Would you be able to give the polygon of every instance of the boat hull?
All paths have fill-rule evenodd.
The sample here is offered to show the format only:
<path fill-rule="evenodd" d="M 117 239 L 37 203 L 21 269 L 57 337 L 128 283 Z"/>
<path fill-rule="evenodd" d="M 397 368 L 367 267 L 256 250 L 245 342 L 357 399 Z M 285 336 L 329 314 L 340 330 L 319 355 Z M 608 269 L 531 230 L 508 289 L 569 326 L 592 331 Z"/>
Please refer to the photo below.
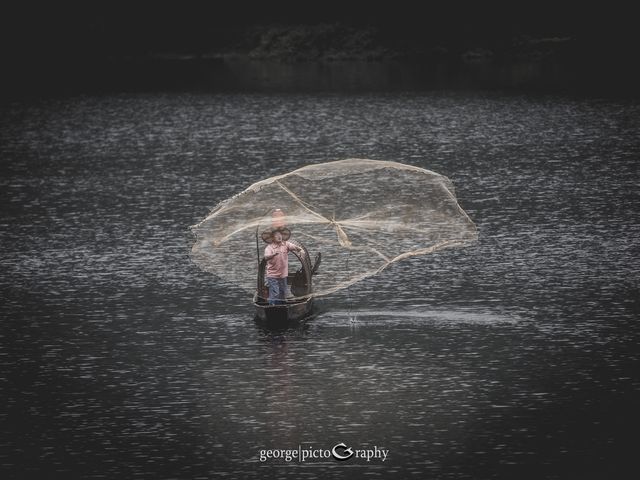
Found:
<path fill-rule="evenodd" d="M 309 297 L 301 301 L 289 301 L 285 304 L 281 305 L 271 305 L 260 303 L 254 301 L 255 311 L 255 319 L 269 328 L 286 328 L 308 317 L 311 313 L 313 305 L 313 298 Z"/>

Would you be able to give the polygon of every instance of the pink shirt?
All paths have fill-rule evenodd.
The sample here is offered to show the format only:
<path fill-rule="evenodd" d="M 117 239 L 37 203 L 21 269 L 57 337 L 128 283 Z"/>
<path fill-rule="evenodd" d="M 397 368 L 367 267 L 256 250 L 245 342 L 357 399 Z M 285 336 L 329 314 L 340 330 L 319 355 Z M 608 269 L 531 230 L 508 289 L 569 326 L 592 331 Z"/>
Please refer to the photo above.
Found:
<path fill-rule="evenodd" d="M 297 250 L 298 247 L 287 241 L 279 244 L 273 243 L 269 244 L 265 249 L 265 256 L 269 256 L 277 252 L 279 253 L 273 258 L 267 261 L 267 277 L 278 278 L 286 278 L 288 275 L 288 251 L 293 250 Z"/>

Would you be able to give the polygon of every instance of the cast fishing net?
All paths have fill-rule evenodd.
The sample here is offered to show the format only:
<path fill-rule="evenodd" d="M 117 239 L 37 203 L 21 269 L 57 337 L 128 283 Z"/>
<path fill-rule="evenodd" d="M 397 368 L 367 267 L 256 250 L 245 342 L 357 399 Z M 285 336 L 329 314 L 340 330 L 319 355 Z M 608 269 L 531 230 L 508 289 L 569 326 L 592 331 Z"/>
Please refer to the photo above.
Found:
<path fill-rule="evenodd" d="M 191 251 L 192 260 L 201 268 L 249 292 L 256 291 L 257 249 L 263 257 L 265 244 L 261 235 L 272 227 L 272 214 L 279 208 L 284 214 L 283 222 L 291 233 L 291 239 L 302 243 L 312 256 L 321 251 L 322 261 L 318 274 L 313 277 L 315 296 L 329 294 L 375 274 L 392 263 L 411 256 L 427 254 L 444 248 L 462 246 L 477 240 L 476 227 L 457 202 L 451 181 L 446 177 L 429 170 L 394 162 L 363 159 L 349 159 L 307 166 L 286 174 L 259 181 L 233 197 L 222 202 L 201 222 L 191 227 L 196 238 Z"/>

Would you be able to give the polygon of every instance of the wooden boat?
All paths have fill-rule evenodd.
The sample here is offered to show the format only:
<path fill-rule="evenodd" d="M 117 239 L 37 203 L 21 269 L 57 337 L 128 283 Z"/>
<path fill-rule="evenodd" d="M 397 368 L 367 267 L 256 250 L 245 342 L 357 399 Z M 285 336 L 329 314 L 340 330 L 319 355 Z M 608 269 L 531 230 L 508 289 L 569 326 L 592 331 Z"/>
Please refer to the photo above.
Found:
<path fill-rule="evenodd" d="M 292 296 L 287 298 L 284 304 L 276 305 L 270 305 L 268 301 L 268 287 L 266 281 L 266 262 L 264 258 L 259 262 L 257 281 L 257 287 L 253 300 L 255 308 L 255 321 L 265 327 L 271 329 L 279 329 L 288 328 L 305 319 L 311 315 L 313 307 L 313 277 L 318 270 L 321 259 L 319 252 L 312 266 L 309 254 L 305 246 L 294 240 L 288 240 L 300 247 L 304 253 L 300 254 L 294 251 L 289 252 L 299 259 L 300 268 L 288 276 L 287 281 Z"/>
<path fill-rule="evenodd" d="M 305 319 L 312 313 L 313 303 L 313 297 L 308 297 L 302 300 L 289 301 L 285 304 L 281 305 L 270 305 L 266 303 L 255 302 L 256 314 L 256 320 L 260 323 L 269 328 L 286 328 L 295 324 L 295 323 Z"/>

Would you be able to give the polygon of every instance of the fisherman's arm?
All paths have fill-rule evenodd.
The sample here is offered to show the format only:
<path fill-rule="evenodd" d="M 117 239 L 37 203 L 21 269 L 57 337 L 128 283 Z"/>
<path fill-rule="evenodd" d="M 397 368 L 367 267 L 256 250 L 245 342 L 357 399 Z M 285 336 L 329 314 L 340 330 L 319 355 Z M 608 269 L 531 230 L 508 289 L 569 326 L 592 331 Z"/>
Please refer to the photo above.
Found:
<path fill-rule="evenodd" d="M 293 250 L 300 254 L 304 254 L 304 250 L 300 247 L 290 242 L 287 242 L 287 247 L 289 251 Z"/>
<path fill-rule="evenodd" d="M 277 255 L 277 251 L 275 252 L 274 253 L 274 249 L 268 246 L 268 247 L 265 248 L 265 252 L 264 259 L 267 261 L 271 260 L 273 258 Z M 268 252 L 273 252 L 271 253 Z"/>

